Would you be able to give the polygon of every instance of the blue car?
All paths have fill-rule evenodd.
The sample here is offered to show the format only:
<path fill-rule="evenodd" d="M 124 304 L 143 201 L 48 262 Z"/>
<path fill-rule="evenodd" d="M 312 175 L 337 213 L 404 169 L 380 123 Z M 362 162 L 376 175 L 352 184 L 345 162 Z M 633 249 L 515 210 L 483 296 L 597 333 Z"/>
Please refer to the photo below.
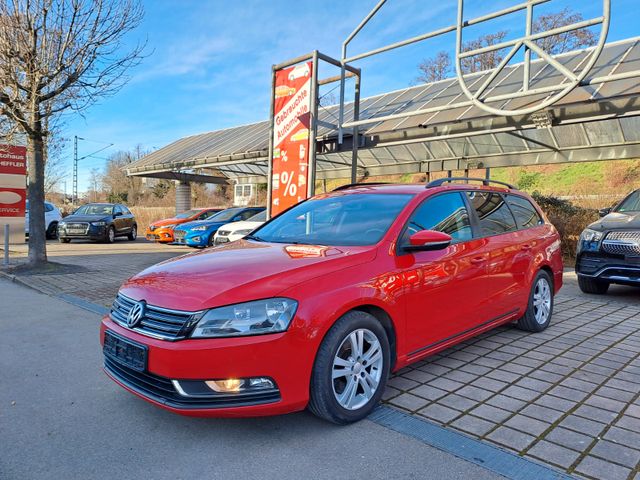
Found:
<path fill-rule="evenodd" d="M 213 246 L 215 233 L 222 226 L 228 223 L 246 220 L 256 214 L 265 210 L 265 207 L 238 207 L 224 210 L 204 220 L 185 223 L 178 226 L 174 229 L 174 244 L 185 245 L 196 248 L 201 248 L 209 246 Z"/>

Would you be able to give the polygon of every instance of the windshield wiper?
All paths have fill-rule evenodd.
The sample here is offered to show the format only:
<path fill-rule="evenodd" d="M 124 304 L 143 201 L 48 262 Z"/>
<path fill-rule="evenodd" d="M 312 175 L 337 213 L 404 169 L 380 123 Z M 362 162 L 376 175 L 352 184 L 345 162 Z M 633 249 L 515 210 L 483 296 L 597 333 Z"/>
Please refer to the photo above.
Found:
<path fill-rule="evenodd" d="M 264 242 L 265 240 L 257 236 L 250 234 L 249 234 L 245 236 L 244 239 L 248 239 L 260 242 Z"/>

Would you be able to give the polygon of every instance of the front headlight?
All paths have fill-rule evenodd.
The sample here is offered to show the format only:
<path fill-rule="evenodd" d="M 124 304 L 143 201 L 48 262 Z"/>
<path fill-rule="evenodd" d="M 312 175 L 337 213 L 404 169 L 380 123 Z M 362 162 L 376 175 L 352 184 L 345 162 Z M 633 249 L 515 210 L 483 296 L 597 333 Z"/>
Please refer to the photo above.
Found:
<path fill-rule="evenodd" d="M 203 231 L 207 230 L 208 227 L 206 225 L 202 225 L 200 226 L 192 227 L 191 230 L 194 231 Z"/>
<path fill-rule="evenodd" d="M 254 229 L 243 229 L 245 230 L 240 230 L 233 232 L 233 234 L 238 235 L 246 235 L 250 234 L 253 230 Z"/>
<path fill-rule="evenodd" d="M 171 229 L 175 227 L 177 225 L 175 224 L 167 224 L 169 225 L 165 225 L 159 228 L 164 228 Z"/>
<path fill-rule="evenodd" d="M 104 221 L 98 221 L 96 222 L 91 222 L 91 225 L 96 226 L 106 226 L 106 222 Z"/>
<path fill-rule="evenodd" d="M 582 233 L 580 237 L 581 242 L 582 241 L 589 242 L 598 242 L 602 239 L 603 235 L 603 233 L 598 231 L 587 228 Z"/>
<path fill-rule="evenodd" d="M 298 304 L 295 300 L 284 298 L 270 298 L 217 308 L 206 311 L 196 325 L 191 335 L 192 338 L 232 337 L 282 332 L 287 329 L 296 311 Z"/>

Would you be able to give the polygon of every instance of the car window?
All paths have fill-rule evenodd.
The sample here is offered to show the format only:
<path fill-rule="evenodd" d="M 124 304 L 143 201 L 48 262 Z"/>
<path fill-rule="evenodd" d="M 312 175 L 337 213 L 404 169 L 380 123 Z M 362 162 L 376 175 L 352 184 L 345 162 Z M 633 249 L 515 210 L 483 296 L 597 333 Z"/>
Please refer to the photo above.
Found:
<path fill-rule="evenodd" d="M 496 192 L 481 192 L 476 191 L 467 193 L 468 198 L 478 217 L 482 236 L 489 236 L 517 230 L 516 222 L 507 204 L 502 196 Z"/>
<path fill-rule="evenodd" d="M 122 209 L 119 205 L 115 205 L 113 210 L 114 214 L 117 213 L 124 213 Z"/>
<path fill-rule="evenodd" d="M 254 210 L 249 210 L 242 212 L 239 216 L 239 220 L 243 221 L 248 219 L 255 215 L 256 211 Z"/>
<path fill-rule="evenodd" d="M 381 239 L 413 195 L 403 194 L 346 194 L 315 197 L 299 204 L 273 218 L 272 221 L 259 228 L 253 235 L 264 241 L 279 243 L 297 243 L 336 246 L 348 246 L 373 245 Z"/>
<path fill-rule="evenodd" d="M 123 205 L 120 205 L 120 206 L 122 210 L 125 215 L 130 215 L 131 213 L 131 212 L 128 208 Z"/>
<path fill-rule="evenodd" d="M 634 192 L 625 199 L 614 211 L 625 213 L 623 212 L 635 212 L 640 211 L 640 190 Z"/>
<path fill-rule="evenodd" d="M 525 198 L 514 195 L 507 195 L 507 202 L 515 218 L 519 228 L 530 228 L 539 225 L 543 222 L 542 219 L 537 211 L 530 201 Z"/>
<path fill-rule="evenodd" d="M 247 219 L 248 221 L 257 222 L 265 222 L 266 220 L 266 210 L 263 210 L 258 213 Z"/>
<path fill-rule="evenodd" d="M 438 195 L 429 198 L 419 205 L 410 217 L 404 234 L 402 243 L 406 243 L 411 235 L 423 230 L 435 230 L 449 234 L 456 241 L 463 241 L 470 240 L 473 236 L 468 212 L 461 193 L 457 192 L 451 192 Z"/>
<path fill-rule="evenodd" d="M 204 220 L 219 212 L 213 211 L 205 211 L 198 215 L 196 219 L 199 220 Z"/>
<path fill-rule="evenodd" d="M 232 209 L 227 209 L 217 213 L 209 219 L 214 220 L 217 222 L 231 222 L 233 218 L 237 215 L 240 210 L 239 208 L 230 208 Z"/>

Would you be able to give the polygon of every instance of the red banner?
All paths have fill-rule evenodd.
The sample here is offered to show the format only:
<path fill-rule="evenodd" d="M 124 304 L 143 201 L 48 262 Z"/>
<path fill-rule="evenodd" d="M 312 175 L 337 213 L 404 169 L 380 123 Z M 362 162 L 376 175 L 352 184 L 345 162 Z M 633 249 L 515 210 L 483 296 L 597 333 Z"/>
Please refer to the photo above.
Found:
<path fill-rule="evenodd" d="M 0 174 L 7 174 L 26 175 L 26 148 L 20 146 L 0 145 Z"/>
<path fill-rule="evenodd" d="M 7 188 L 0 186 L 0 218 L 5 217 L 25 217 L 26 203 L 26 189 Z"/>
<path fill-rule="evenodd" d="M 274 145 L 272 163 L 272 185 L 271 216 L 276 215 L 302 200 L 307 198 L 310 130 L 312 61 L 276 71 L 274 99 L 274 128 L 273 135 Z"/>

